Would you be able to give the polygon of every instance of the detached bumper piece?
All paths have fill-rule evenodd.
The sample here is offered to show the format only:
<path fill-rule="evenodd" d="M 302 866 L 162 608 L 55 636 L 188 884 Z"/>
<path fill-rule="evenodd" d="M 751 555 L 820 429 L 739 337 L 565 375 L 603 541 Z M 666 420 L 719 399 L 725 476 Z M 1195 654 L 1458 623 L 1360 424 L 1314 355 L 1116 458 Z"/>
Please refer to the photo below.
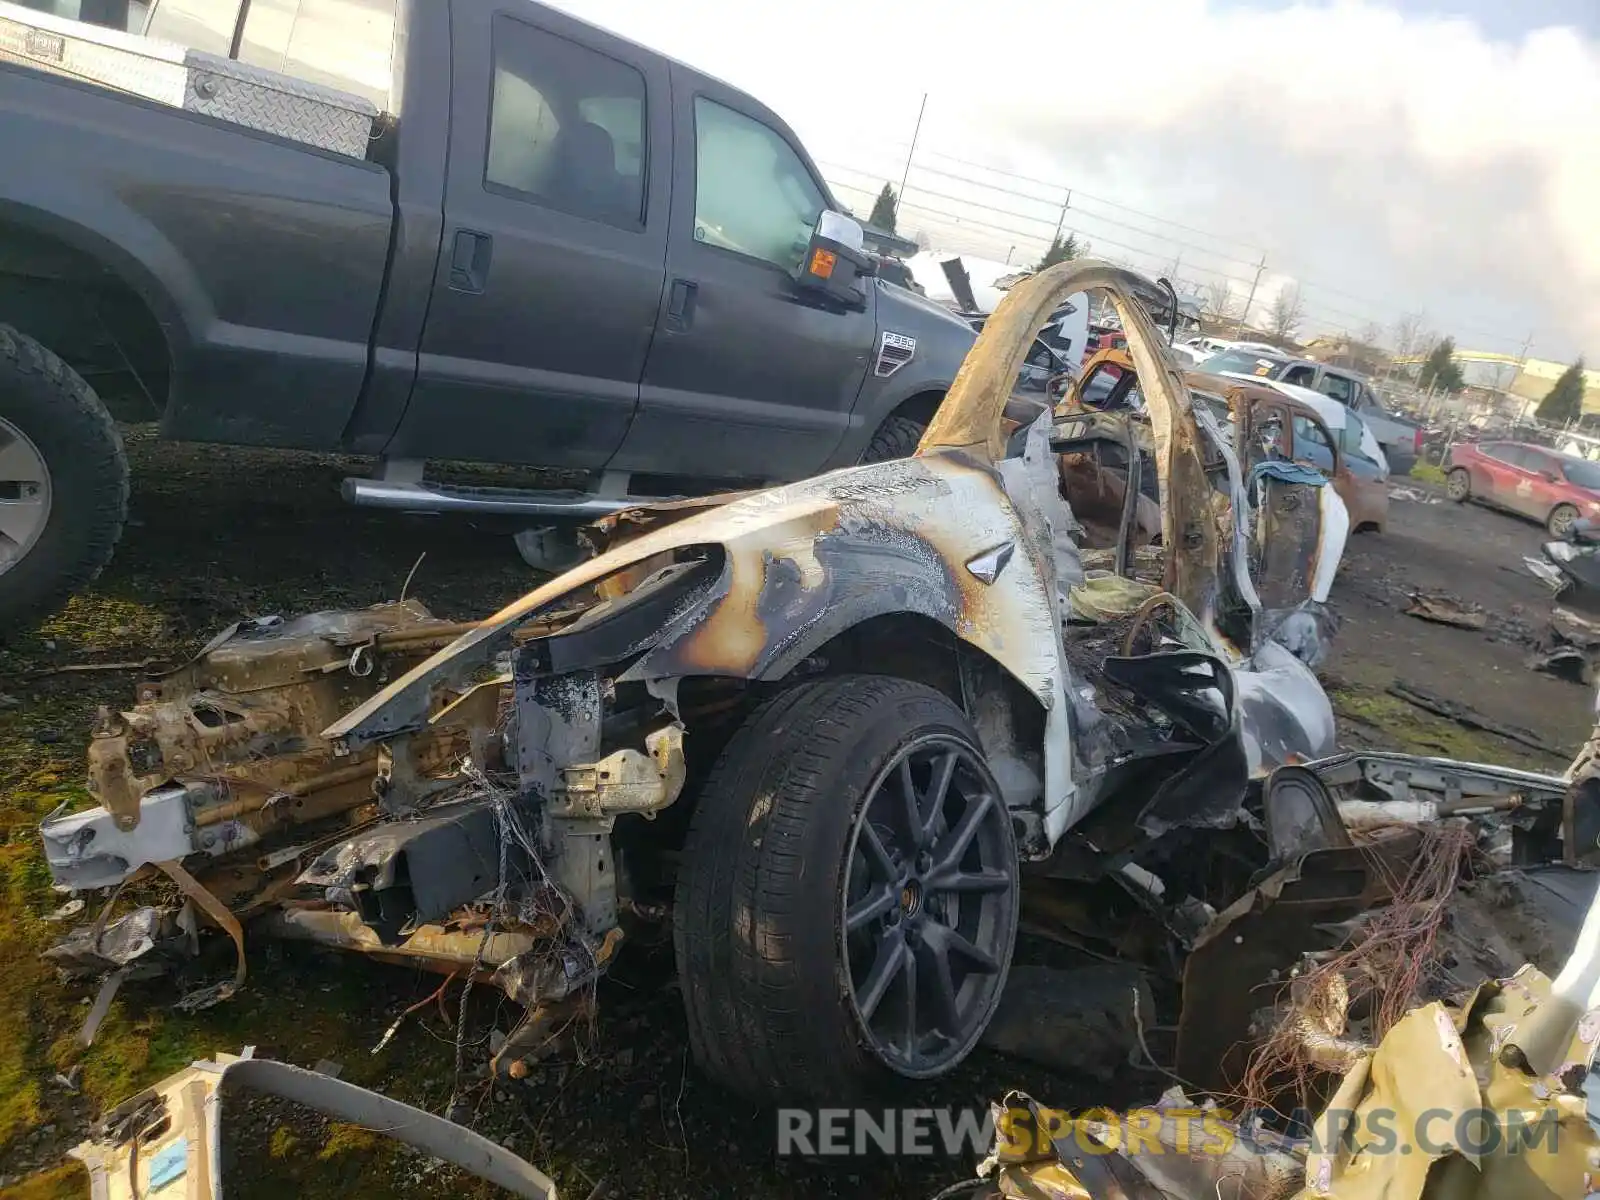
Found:
<path fill-rule="evenodd" d="M 198 1061 L 110 1110 L 95 1127 L 90 1138 L 70 1152 L 89 1169 L 92 1200 L 130 1200 L 153 1195 L 185 1196 L 191 1200 L 221 1200 L 239 1178 L 223 1149 L 234 1110 L 252 1095 L 275 1097 L 386 1136 L 528 1200 L 558 1200 L 554 1181 L 521 1158 L 468 1128 L 327 1074 L 271 1060 L 253 1058 L 248 1047 L 242 1056 L 219 1054 L 215 1059 Z"/>

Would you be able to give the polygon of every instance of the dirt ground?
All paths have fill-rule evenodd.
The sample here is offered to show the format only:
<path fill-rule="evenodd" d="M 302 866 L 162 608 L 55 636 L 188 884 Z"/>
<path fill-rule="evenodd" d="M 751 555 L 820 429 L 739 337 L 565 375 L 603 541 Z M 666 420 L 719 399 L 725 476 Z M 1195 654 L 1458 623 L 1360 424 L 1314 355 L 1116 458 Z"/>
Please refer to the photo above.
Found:
<path fill-rule="evenodd" d="M 182 661 L 220 627 L 245 616 L 356 606 L 396 598 L 415 564 L 410 590 L 446 618 L 478 617 L 526 590 L 531 579 L 503 532 L 461 523 L 368 513 L 341 505 L 336 484 L 352 466 L 309 456 L 161 445 L 135 429 L 132 521 L 114 564 L 95 586 L 38 629 L 12 635 L 0 654 L 0 1196 L 86 1196 L 86 1178 L 61 1160 L 95 1113 L 197 1057 L 254 1044 L 258 1053 L 310 1065 L 323 1058 L 343 1063 L 344 1077 L 439 1111 L 453 1088 L 451 1031 L 433 1007 L 408 1023 L 379 1055 L 370 1051 L 397 1014 L 436 988 L 436 978 L 300 946 L 253 946 L 250 984 L 236 1000 L 192 1017 L 173 1012 L 171 982 L 126 986 L 92 1049 L 80 1053 L 73 1040 L 90 999 L 85 988 L 62 986 L 35 956 L 61 929 L 45 918 L 60 904 L 37 849 L 36 822 L 62 802 L 83 803 L 84 748 L 96 706 L 130 701 L 133 671 L 55 673 L 69 665 Z M 1538 527 L 1476 508 L 1394 501 L 1388 531 L 1354 539 L 1333 595 L 1342 627 L 1326 672 L 1345 742 L 1551 768 L 1563 766 L 1590 727 L 1590 698 L 1583 688 L 1526 670 L 1522 662 L 1548 602 L 1519 564 L 1540 539 Z M 926 1196 L 970 1170 L 970 1160 L 859 1160 L 824 1167 L 773 1157 L 774 1116 L 726 1098 L 688 1064 L 668 942 L 633 942 L 601 992 L 601 1016 L 586 1053 L 537 1073 L 512 1095 L 477 1085 L 477 1127 L 552 1172 L 566 1195 L 585 1197 L 603 1179 L 614 1196 Z M 368 1133 L 307 1118 L 260 1137 L 241 1195 L 457 1196 L 483 1194 L 456 1176 L 388 1148 Z M 1127 1103 L 1162 1090 L 1161 1076 L 1131 1069 L 1109 1090 L 983 1051 L 918 1104 L 980 1105 L 1017 1086 L 1058 1104 Z M 1398 681 L 1466 703 L 1489 720 L 1527 730 L 1550 747 L 1545 752 L 1426 713 L 1385 691 Z M 1409 592 L 1421 588 L 1479 604 L 1491 617 L 1484 633 L 1433 625 L 1402 614 Z M 508 1019 L 486 995 L 472 1013 L 475 1037 Z M 1023 961 L 1043 953 L 1024 943 Z"/>

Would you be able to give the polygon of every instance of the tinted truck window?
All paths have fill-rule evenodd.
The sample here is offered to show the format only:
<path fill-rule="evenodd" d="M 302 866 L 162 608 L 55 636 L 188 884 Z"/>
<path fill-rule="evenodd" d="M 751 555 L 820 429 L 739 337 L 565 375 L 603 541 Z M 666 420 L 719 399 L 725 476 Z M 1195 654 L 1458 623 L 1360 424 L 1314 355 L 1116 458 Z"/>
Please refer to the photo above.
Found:
<path fill-rule="evenodd" d="M 644 222 L 645 81 L 635 68 L 570 41 L 505 17 L 494 24 L 495 66 L 485 182 L 555 210 L 622 228 L 640 228 Z"/>
<path fill-rule="evenodd" d="M 695 240 L 750 256 L 792 271 L 799 266 L 824 203 L 824 196 L 798 156 L 785 140 L 766 125 L 703 97 L 695 98 L 696 153 Z"/>

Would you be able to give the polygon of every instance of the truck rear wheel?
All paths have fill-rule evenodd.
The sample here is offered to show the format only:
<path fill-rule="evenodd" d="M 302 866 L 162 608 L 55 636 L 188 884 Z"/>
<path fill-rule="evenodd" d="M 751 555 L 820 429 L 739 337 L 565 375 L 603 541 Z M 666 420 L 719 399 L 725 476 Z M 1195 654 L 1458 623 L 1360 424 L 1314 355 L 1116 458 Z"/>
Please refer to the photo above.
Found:
<path fill-rule="evenodd" d="M 0 326 L 0 634 L 48 611 L 78 587 L 94 578 L 110 559 L 125 520 L 128 496 L 128 467 L 121 440 L 107 409 L 83 379 L 49 350 L 8 326 Z"/>
<path fill-rule="evenodd" d="M 974 1046 L 992 1017 L 1004 985 L 1016 933 L 1019 867 L 1010 818 L 967 718 L 947 697 L 923 684 L 860 674 L 802 683 L 757 709 L 724 750 L 700 795 L 679 868 L 674 924 L 678 967 L 693 1051 L 700 1067 L 727 1087 L 760 1102 L 800 1097 L 833 1101 L 895 1079 L 933 1079 L 953 1069 Z"/>

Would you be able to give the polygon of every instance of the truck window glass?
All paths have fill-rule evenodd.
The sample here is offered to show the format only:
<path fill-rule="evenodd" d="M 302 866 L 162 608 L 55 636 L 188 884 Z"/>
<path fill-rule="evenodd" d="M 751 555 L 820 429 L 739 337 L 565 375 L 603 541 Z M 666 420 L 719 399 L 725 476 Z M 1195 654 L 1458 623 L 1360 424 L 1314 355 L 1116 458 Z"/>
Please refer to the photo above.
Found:
<path fill-rule="evenodd" d="M 1324 471 L 1331 471 L 1333 462 L 1332 448 L 1321 428 L 1302 415 L 1295 415 L 1293 419 L 1295 457 L 1310 461 Z"/>
<path fill-rule="evenodd" d="M 1279 377 L 1281 382 L 1292 385 L 1310 387 L 1314 376 L 1314 368 L 1304 364 L 1292 366 Z"/>
<path fill-rule="evenodd" d="M 1349 405 L 1354 397 L 1354 380 L 1329 373 L 1324 376 L 1318 389 L 1333 399 L 1343 404 Z"/>
<path fill-rule="evenodd" d="M 1283 364 L 1282 360 L 1243 350 L 1223 350 L 1205 361 L 1205 368 L 1209 373 L 1216 374 L 1227 372 L 1270 378 Z"/>
<path fill-rule="evenodd" d="M 798 268 L 824 205 L 824 196 L 789 143 L 766 125 L 705 98 L 695 98 L 696 154 L 695 240 L 767 261 L 789 272 Z"/>
<path fill-rule="evenodd" d="M 239 56 L 241 61 L 362 96 L 384 111 L 391 111 L 392 62 L 397 0 L 252 0 L 246 12 Z"/>
<path fill-rule="evenodd" d="M 187 47 L 226 57 L 229 53 L 239 16 L 241 0 L 159 0 L 150 13 L 144 32 L 146 36 L 177 43 Z"/>
<path fill-rule="evenodd" d="M 494 28 L 495 64 L 485 184 L 508 189 L 549 208 L 626 229 L 644 226 L 645 80 L 635 67 L 509 18 L 500 18 Z"/>

